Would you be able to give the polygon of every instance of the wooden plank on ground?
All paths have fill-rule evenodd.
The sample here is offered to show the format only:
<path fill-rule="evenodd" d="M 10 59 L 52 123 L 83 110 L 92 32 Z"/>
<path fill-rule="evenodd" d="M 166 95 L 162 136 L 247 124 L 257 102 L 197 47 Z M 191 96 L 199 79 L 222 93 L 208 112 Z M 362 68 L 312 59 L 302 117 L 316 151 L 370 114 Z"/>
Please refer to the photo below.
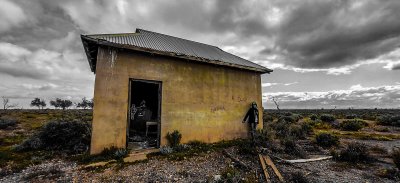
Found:
<path fill-rule="evenodd" d="M 332 156 L 325 156 L 327 157 L 322 157 L 310 159 L 304 159 L 288 160 L 283 160 L 284 162 L 289 163 L 303 163 L 317 161 L 332 159 Z"/>
<path fill-rule="evenodd" d="M 267 168 L 265 163 L 261 154 L 259 154 L 259 158 L 264 174 L 267 181 L 268 182 L 270 182 L 270 177 L 267 171 Z"/>
<path fill-rule="evenodd" d="M 272 168 L 274 172 L 277 176 L 280 181 L 283 182 L 284 182 L 284 178 L 283 177 L 275 165 L 271 159 L 268 155 L 263 155 L 265 156 L 262 156 L 266 163 L 268 165 Z"/>

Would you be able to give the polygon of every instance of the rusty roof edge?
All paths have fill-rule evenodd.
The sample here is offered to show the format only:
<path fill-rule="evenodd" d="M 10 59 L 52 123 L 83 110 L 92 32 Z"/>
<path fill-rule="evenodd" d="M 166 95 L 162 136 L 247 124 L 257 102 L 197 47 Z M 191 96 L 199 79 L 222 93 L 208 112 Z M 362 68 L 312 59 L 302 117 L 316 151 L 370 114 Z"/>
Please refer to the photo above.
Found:
<path fill-rule="evenodd" d="M 250 61 L 241 57 L 228 52 L 223 50 L 224 49 L 222 49 L 218 47 L 217 46 L 218 49 L 228 54 L 241 59 L 247 62 L 249 62 L 265 69 L 269 71 L 269 72 L 273 72 L 273 70 L 268 68 L 256 63 Z"/>
<path fill-rule="evenodd" d="M 219 48 L 217 46 L 204 43 L 200 42 L 187 39 L 183 38 L 170 35 L 165 34 L 152 31 L 146 30 L 139 28 L 137 28 L 135 33 L 139 33 L 139 31 L 147 32 L 153 34 L 157 34 L 173 38 L 178 39 L 185 41 L 192 42 L 208 46 L 213 47 Z"/>
<path fill-rule="evenodd" d="M 170 52 L 159 51 L 157 50 L 139 47 L 137 46 L 120 44 L 116 43 L 113 43 L 103 39 L 98 39 L 89 37 L 92 35 L 81 35 L 82 41 L 85 39 L 85 40 L 93 42 L 99 44 L 97 45 L 102 45 L 120 48 L 127 49 L 144 52 L 161 55 L 174 57 L 178 58 L 191 60 L 218 65 L 232 67 L 259 72 L 263 74 L 272 72 L 274 71 L 265 67 L 261 66 L 261 67 L 265 69 L 260 69 L 253 67 L 235 64 L 225 62 L 217 60 L 212 60 L 199 57 L 195 57 L 186 55 L 177 55 L 176 53 Z M 92 68 L 93 67 L 91 62 L 89 61 L 91 65 L 91 67 L 92 71 L 95 72 L 95 68 Z M 88 60 L 89 58 L 91 56 L 88 56 Z M 259 64 L 253 63 L 257 65 Z"/>
<path fill-rule="evenodd" d="M 89 63 L 90 68 L 93 73 L 95 73 L 95 69 L 92 61 L 93 57 L 92 59 L 91 56 L 89 52 L 91 50 L 89 50 L 87 41 L 91 39 L 88 39 L 88 37 L 84 35 L 81 35 L 81 39 L 85 52 L 86 55 Z"/>

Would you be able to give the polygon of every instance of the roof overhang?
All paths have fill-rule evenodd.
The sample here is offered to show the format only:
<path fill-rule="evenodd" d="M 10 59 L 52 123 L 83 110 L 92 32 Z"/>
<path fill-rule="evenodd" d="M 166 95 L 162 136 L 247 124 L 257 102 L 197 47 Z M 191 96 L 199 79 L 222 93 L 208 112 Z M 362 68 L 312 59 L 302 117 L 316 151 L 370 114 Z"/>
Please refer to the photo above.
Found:
<path fill-rule="evenodd" d="M 167 52 L 144 48 L 131 45 L 127 45 L 114 43 L 101 39 L 95 39 L 85 35 L 81 35 L 81 38 L 85 52 L 87 56 L 90 67 L 92 72 L 96 73 L 96 68 L 98 48 L 100 45 L 105 46 L 113 47 L 123 49 L 133 50 L 135 51 L 165 56 L 178 58 L 186 60 L 189 60 L 217 65 L 230 67 L 247 70 L 262 73 L 260 74 L 270 73 L 274 71 L 267 68 L 263 69 L 246 66 L 236 64 L 228 63 L 217 60 L 211 60 L 187 55 L 179 54 L 172 52 Z"/>

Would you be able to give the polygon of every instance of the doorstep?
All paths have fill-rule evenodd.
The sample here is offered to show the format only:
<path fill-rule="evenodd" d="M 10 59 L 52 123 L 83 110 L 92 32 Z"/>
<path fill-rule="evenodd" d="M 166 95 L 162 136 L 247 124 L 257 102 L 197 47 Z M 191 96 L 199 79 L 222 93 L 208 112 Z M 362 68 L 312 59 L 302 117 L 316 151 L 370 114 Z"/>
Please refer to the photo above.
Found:
<path fill-rule="evenodd" d="M 148 148 L 150 149 L 146 149 L 133 151 L 127 156 L 129 157 L 123 158 L 124 162 L 134 162 L 143 160 L 147 159 L 147 154 L 155 152 L 159 152 L 159 149 L 157 148 Z"/>

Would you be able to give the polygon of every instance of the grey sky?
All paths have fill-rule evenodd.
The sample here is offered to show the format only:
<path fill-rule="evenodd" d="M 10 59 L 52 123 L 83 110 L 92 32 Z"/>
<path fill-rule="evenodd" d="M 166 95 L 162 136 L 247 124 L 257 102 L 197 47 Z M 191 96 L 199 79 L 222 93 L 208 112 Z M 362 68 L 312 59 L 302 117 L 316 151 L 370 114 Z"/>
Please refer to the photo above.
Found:
<path fill-rule="evenodd" d="M 137 27 L 218 46 L 227 51 L 275 70 L 272 74 L 263 76 L 263 91 L 266 108 L 274 108 L 269 98 L 276 97 L 282 108 L 327 108 L 340 107 L 373 108 L 377 107 L 394 108 L 400 107 L 400 15 L 400 1 L 396 0 L 379 1 L 373 0 L 275 0 L 263 1 L 213 0 L 126 1 L 122 0 L 111 1 L 77 0 L 64 1 L 44 0 L 0 0 L 0 95 L 9 97 L 25 109 L 34 97 L 39 97 L 49 100 L 59 97 L 67 98 L 77 101 L 82 97 L 93 97 L 94 75 L 90 71 L 80 40 L 79 34 L 134 32 Z"/>

